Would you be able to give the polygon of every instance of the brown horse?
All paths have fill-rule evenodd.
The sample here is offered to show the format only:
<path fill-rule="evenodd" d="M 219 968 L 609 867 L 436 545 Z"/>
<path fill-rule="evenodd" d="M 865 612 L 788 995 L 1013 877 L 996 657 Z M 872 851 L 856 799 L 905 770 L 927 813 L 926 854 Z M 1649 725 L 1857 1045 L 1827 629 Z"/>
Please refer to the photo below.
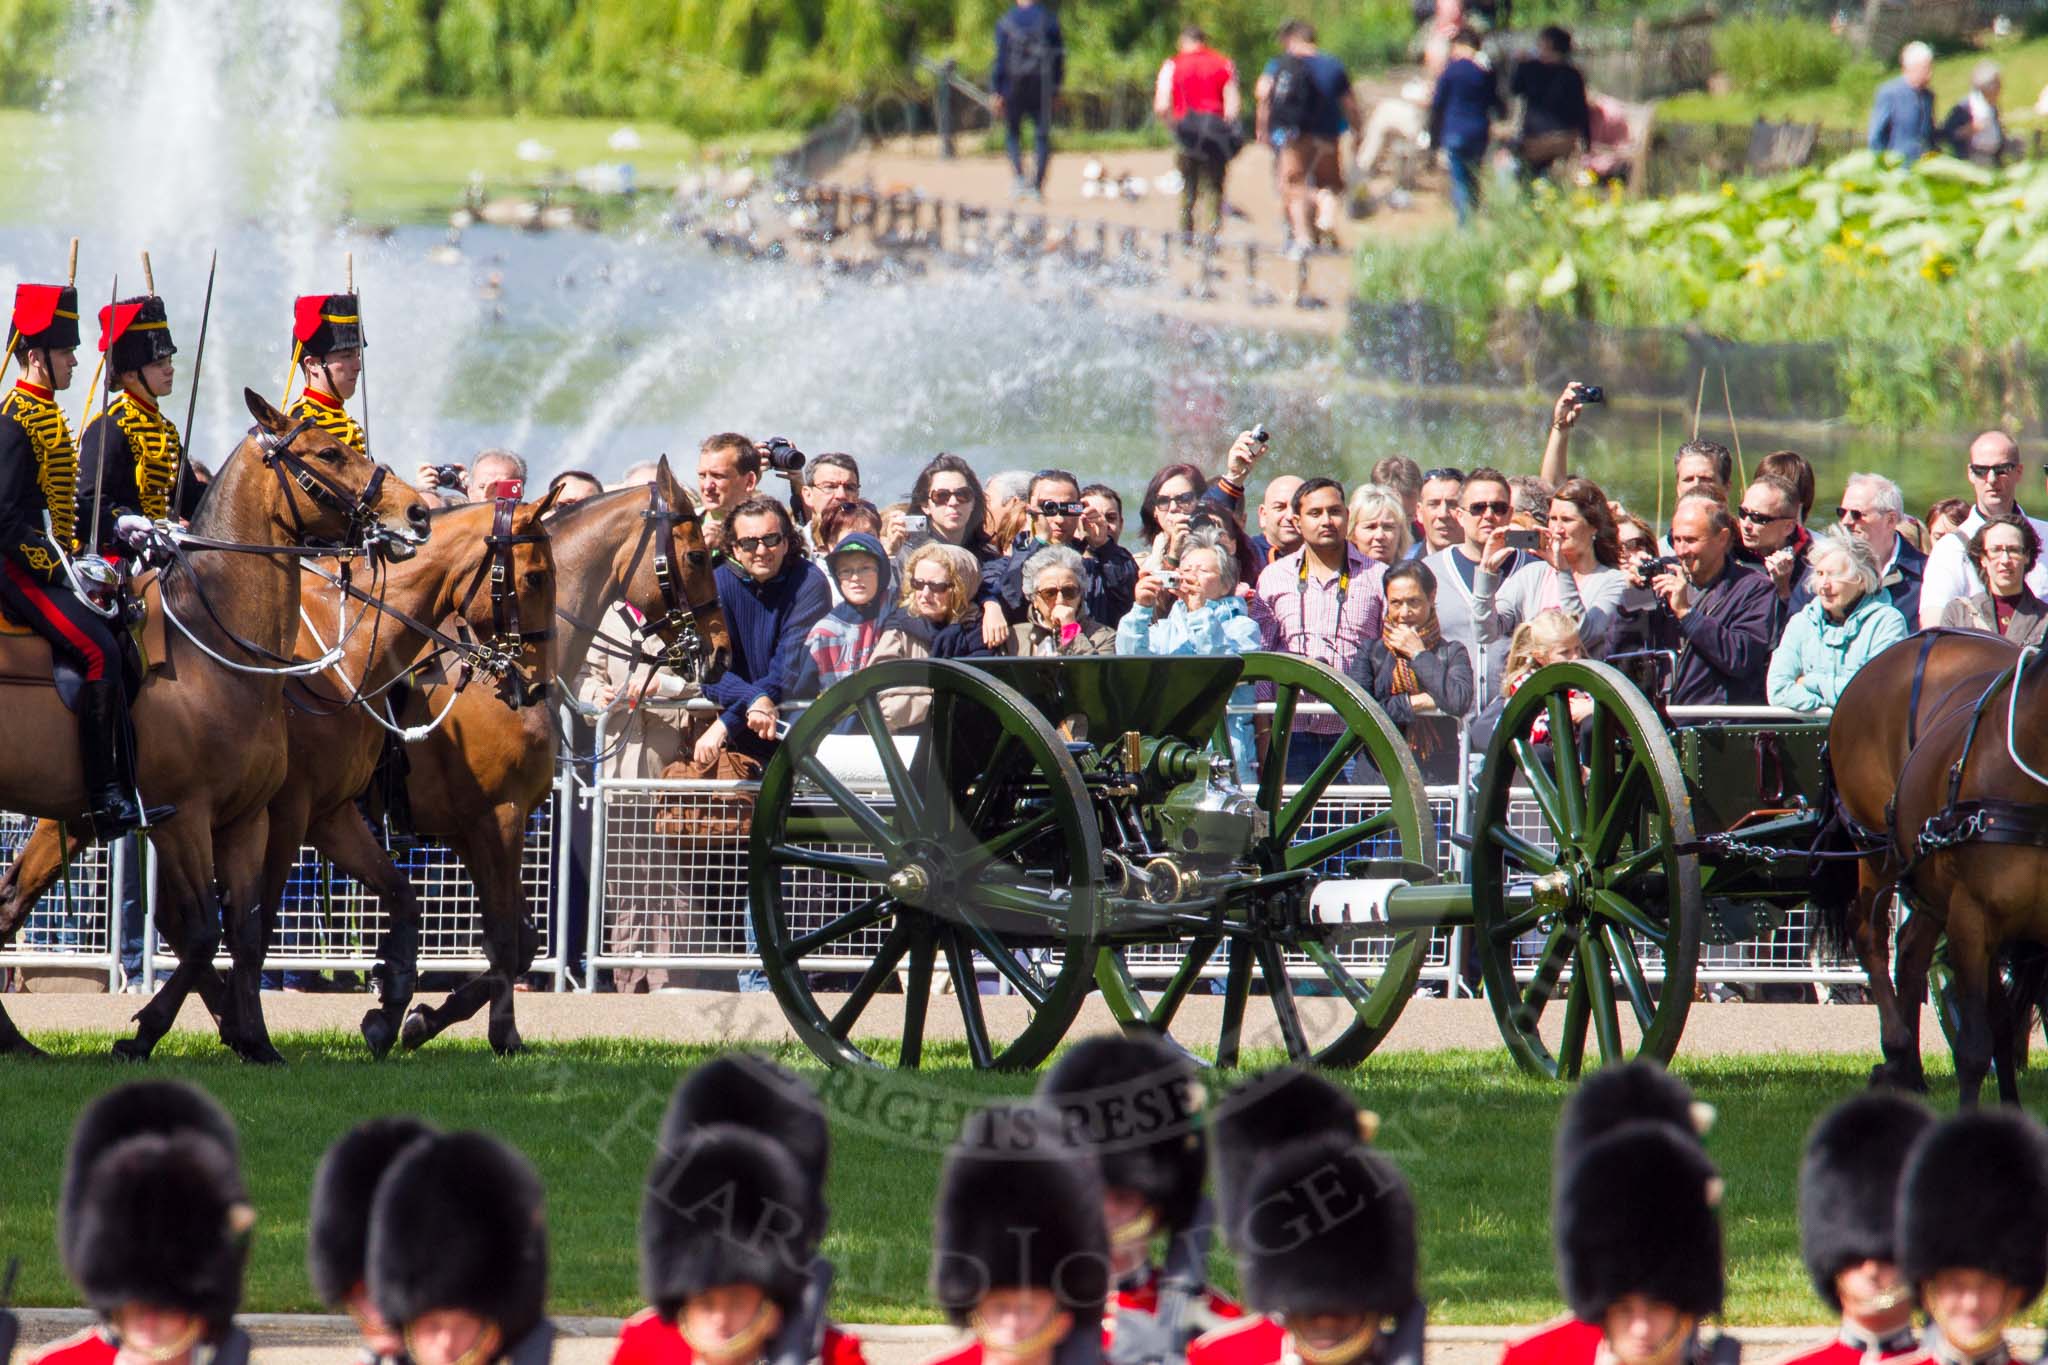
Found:
<path fill-rule="evenodd" d="M 478 661 L 490 645 L 519 649 L 518 674 L 504 668 L 510 654 L 496 654 L 499 693 L 518 705 L 545 699 L 551 662 L 547 646 L 554 609 L 552 557 L 541 518 L 553 505 L 552 497 L 512 511 L 506 537 L 497 536 L 498 505 L 484 502 L 433 515 L 429 542 L 412 560 L 389 567 L 369 591 L 316 581 L 302 598 L 299 653 L 310 660 L 341 648 L 345 657 L 315 679 L 293 679 L 284 689 L 288 751 L 287 778 L 270 801 L 262 887 L 263 947 L 268 950 L 287 879 L 309 833 L 336 866 L 371 889 L 390 910 L 391 927 L 380 947 L 380 1006 L 366 1014 L 361 1027 L 375 1054 L 382 1057 L 394 1042 L 415 982 L 419 913 L 412 887 L 373 837 L 354 801 L 371 780 L 385 734 L 370 714 L 384 691 L 432 646 L 458 663 L 463 687 L 489 671 Z M 55 822 L 42 820 L 24 842 L 3 883 L 10 912 L 20 914 L 55 883 L 72 845 Z M 239 1015 L 244 1051 L 275 1057 L 260 1010 L 242 1002 Z M 451 638 L 435 624 L 453 617 L 467 623 L 484 649 Z M 523 624 L 517 643 L 499 639 L 507 619 Z M 331 579 L 339 565 L 316 561 L 316 575 Z M 261 956 L 248 968 L 251 979 L 261 971 Z M 505 584 L 495 598 L 486 581 Z"/>
<path fill-rule="evenodd" d="M 2048 943 L 2048 765 L 2048 743 L 2041 720 L 2048 698 L 2048 665 L 2035 653 L 1957 681 L 1948 705 L 1927 725 L 1900 773 L 1891 829 L 1892 851 L 1916 906 L 1947 938 L 1956 1021 L 1952 1044 L 1962 1105 L 1974 1105 L 1996 1054 L 2001 1099 L 2019 1102 L 2012 1047 L 2016 1030 L 1995 971 L 2004 949 L 2018 942 Z M 2024 1008 L 2032 1005 L 2030 988 L 2019 995 Z M 1902 951 L 1901 989 L 1909 964 Z"/>
<path fill-rule="evenodd" d="M 539 938 L 527 921 L 521 867 L 529 818 L 553 789 L 558 739 L 550 716 L 538 710 L 514 712 L 493 696 L 473 691 L 455 698 L 447 721 L 425 741 L 409 747 L 408 793 L 417 833 L 444 840 L 465 864 L 475 887 L 490 967 L 435 1006 L 416 1005 L 405 1021 L 401 1042 L 410 1050 L 489 1005 L 488 1038 L 494 1049 L 505 1054 L 521 1048 L 514 1013 L 514 981 L 530 968 Z M 667 650 L 642 649 L 645 668 L 667 663 L 710 679 L 722 673 L 731 648 L 698 515 L 663 459 L 651 486 L 614 491 L 559 510 L 548 519 L 557 563 L 557 617 L 565 629 L 555 663 L 559 678 L 573 677 L 602 626 L 609 642 L 624 637 L 618 623 L 603 620 L 616 602 L 628 603 L 646 619 Z M 422 724 L 450 701 L 446 687 L 429 687 L 413 697 L 405 721 Z"/>
<path fill-rule="evenodd" d="M 1829 757 L 1835 792 L 1843 810 L 1863 831 L 1881 835 L 1890 829 L 1890 805 L 1913 747 L 1942 714 L 1974 701 L 1983 688 L 1968 681 L 2011 664 L 2018 650 L 2000 637 L 1973 631 L 1930 630 L 1893 645 L 1858 671 L 1839 700 L 1829 732 Z M 1824 939 L 1853 948 L 1864 969 L 1879 1013 L 1884 1061 L 1872 1069 L 1872 1083 L 1921 1090 L 1926 1088 L 1919 1041 L 1920 1006 L 1925 997 L 1928 966 L 1941 934 L 1939 921 L 1921 914 L 1908 915 L 1901 929 L 1896 979 L 1892 970 L 1889 917 L 1877 913 L 1885 894 L 1895 887 L 1905 866 L 1887 842 L 1857 863 L 1854 895 L 1817 896 Z"/>
<path fill-rule="evenodd" d="M 387 545 L 404 555 L 426 540 L 426 510 L 406 485 L 309 423 L 294 424 L 251 390 L 244 393 L 257 427 L 229 454 L 192 523 L 192 540 L 159 577 L 150 605 L 175 624 L 169 667 L 148 677 L 134 706 L 139 787 L 149 805 L 173 804 L 177 811 L 148 834 L 157 859 L 158 924 L 180 958 L 178 968 L 138 1016 L 137 1038 L 115 1043 L 116 1055 L 141 1059 L 169 1028 L 191 989 L 199 988 L 227 1043 L 246 1057 L 268 1060 L 243 1037 L 239 1015 L 256 1003 L 255 971 L 224 984 L 211 962 L 225 927 L 236 963 L 260 959 L 260 885 L 268 803 L 285 777 L 287 748 L 282 699 L 284 674 L 299 632 L 301 563 L 293 548 L 311 543 Z M 68 822 L 86 808 L 74 727 L 53 688 L 7 686 L 0 696 L 0 808 Z M 0 942 L 17 931 L 28 904 L 17 897 L 0 908 Z M 0 1045 L 17 1052 L 34 1050 L 8 1025 Z"/>

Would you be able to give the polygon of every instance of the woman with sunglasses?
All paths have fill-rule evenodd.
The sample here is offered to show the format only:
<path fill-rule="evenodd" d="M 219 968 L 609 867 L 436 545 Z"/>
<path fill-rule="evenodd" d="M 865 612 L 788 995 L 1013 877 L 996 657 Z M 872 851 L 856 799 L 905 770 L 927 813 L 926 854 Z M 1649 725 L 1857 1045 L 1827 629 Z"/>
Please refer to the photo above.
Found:
<path fill-rule="evenodd" d="M 1079 553 L 1065 544 L 1052 544 L 1042 547 L 1025 562 L 1022 576 L 1025 600 L 1029 610 L 1029 622 L 1012 635 L 1010 653 L 1034 657 L 1115 654 L 1115 629 L 1094 620 L 1084 609 L 1083 598 L 1087 569 Z"/>
<path fill-rule="evenodd" d="M 979 567 L 973 555 L 962 547 L 934 541 L 911 550 L 904 567 L 900 604 L 883 618 L 869 664 L 905 659 L 978 657 L 988 654 L 974 597 L 980 586 Z M 890 729 L 900 730 L 922 723 L 928 710 L 929 691 L 921 689 L 888 689 L 879 698 L 884 718 Z"/>
<path fill-rule="evenodd" d="M 727 521 L 726 558 L 716 570 L 719 601 L 731 636 L 732 652 L 726 673 L 704 686 L 704 695 L 724 709 L 692 747 L 694 762 L 708 769 L 728 747 L 756 761 L 765 760 L 776 739 L 780 705 L 797 678 L 809 629 L 832 608 L 831 593 L 823 574 L 808 560 L 789 509 L 777 499 L 756 495 L 736 507 Z"/>
<path fill-rule="evenodd" d="M 915 480 L 910 499 L 910 515 L 924 517 L 925 528 L 910 532 L 896 564 L 898 579 L 908 586 L 908 553 L 931 541 L 960 547 L 972 554 L 980 566 L 1001 558 L 1004 551 L 987 536 L 988 503 L 984 487 L 971 465 L 959 455 L 943 451 L 928 463 Z M 1008 640 L 1009 626 L 1000 603 L 978 585 L 974 591 L 984 642 L 990 649 L 999 648 Z"/>

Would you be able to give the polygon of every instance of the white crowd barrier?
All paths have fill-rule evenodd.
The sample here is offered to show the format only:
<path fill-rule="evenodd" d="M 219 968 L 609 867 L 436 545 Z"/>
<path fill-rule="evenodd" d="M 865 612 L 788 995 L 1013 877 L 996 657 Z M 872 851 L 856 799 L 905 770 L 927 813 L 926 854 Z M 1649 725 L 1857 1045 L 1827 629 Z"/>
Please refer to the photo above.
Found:
<path fill-rule="evenodd" d="M 589 989 L 600 972 L 626 967 L 737 974 L 756 967 L 748 909 L 747 848 L 734 801 L 752 794 L 748 783 L 585 776 L 564 763 L 553 792 L 529 823 L 523 865 L 526 916 L 542 939 L 533 971 L 554 977 L 558 989 Z M 141 925 L 125 954 L 149 987 L 176 962 L 154 931 L 155 890 L 147 851 L 127 842 L 82 850 L 0 956 L 0 966 L 103 969 L 112 988 L 124 980 L 123 926 Z M 363 971 L 372 966 L 386 915 L 376 899 L 308 848 L 290 878 L 266 970 Z M 394 861 L 411 876 L 423 910 L 421 971 L 470 973 L 485 966 L 475 892 L 460 861 L 444 845 L 422 840 L 393 846 Z M 1766 939 L 1702 949 L 1698 975 L 1703 983 L 1853 985 L 1864 979 L 1856 962 L 1821 956 L 1803 906 Z M 1436 827 L 1438 868 L 1447 879 L 1461 880 L 1465 855 L 1451 836 L 1465 828 L 1467 794 L 1453 784 L 1426 788 Z M 1326 792 L 1303 832 L 1310 837 L 1385 809 L 1391 796 L 1384 786 L 1339 785 Z M 1435 933 L 1422 971 L 1424 981 L 1447 994 L 1468 994 L 1462 929 Z M 811 873 L 817 884 L 796 886 L 799 920 L 820 925 L 853 905 L 851 883 Z M 842 956 L 808 959 L 818 970 L 859 969 L 885 933 L 880 927 L 848 942 Z M 1165 976 L 1179 961 L 1173 945 L 1150 945 L 1128 951 L 1126 960 L 1140 977 Z M 1363 940 L 1347 950 L 1347 965 L 1368 975 L 1385 957 L 1386 943 Z M 19 815 L 0 815 L 0 856 L 12 858 L 32 823 Z M 1509 822 L 1527 837 L 1540 834 L 1534 803 L 1515 802 Z M 1769 708 L 1731 708 L 1726 720 L 1784 718 Z M 595 752 L 610 743 L 605 716 L 595 723 Z M 1653 952 L 1643 962 L 1653 981 L 1661 975 Z M 1684 719 L 1713 718 L 1696 707 Z M 1221 975 L 1218 961 L 1204 975 Z"/>

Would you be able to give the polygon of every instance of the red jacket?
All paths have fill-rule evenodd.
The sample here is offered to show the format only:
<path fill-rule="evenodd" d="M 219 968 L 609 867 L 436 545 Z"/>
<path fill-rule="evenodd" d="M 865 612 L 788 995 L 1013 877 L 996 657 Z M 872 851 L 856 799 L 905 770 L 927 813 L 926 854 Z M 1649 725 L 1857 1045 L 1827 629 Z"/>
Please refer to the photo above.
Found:
<path fill-rule="evenodd" d="M 1276 1365 L 1287 1352 L 1288 1333 L 1280 1325 L 1268 1318 L 1261 1316 L 1242 1318 L 1207 1334 L 1191 1344 L 1187 1356 L 1188 1365 Z"/>
<path fill-rule="evenodd" d="M 682 1336 L 679 1327 L 663 1321 L 650 1307 L 627 1320 L 622 1328 L 610 1365 L 693 1365 L 694 1352 Z M 861 1345 L 858 1339 L 829 1325 L 825 1330 L 820 1358 L 821 1365 L 865 1365 Z M 65 1365 L 100 1365 L 96 1362 L 80 1361 Z"/>
<path fill-rule="evenodd" d="M 1570 1316 L 1550 1323 L 1530 1336 L 1509 1344 L 1503 1351 L 1502 1365 L 1592 1365 L 1604 1339 L 1603 1328 L 1582 1322 Z"/>
<path fill-rule="evenodd" d="M 1178 52 L 1171 59 L 1171 120 L 1177 122 L 1191 113 L 1206 113 L 1221 118 L 1225 115 L 1224 90 L 1236 80 L 1235 68 L 1229 58 L 1205 45 L 1188 52 Z"/>
<path fill-rule="evenodd" d="M 1863 1365 L 1882 1360 L 1896 1360 L 1919 1352 L 1920 1345 L 1910 1326 L 1894 1336 L 1881 1341 L 1863 1339 L 1847 1327 L 1833 1340 L 1813 1350 L 1784 1359 L 1777 1365 Z"/>
<path fill-rule="evenodd" d="M 28 1358 L 28 1365 L 111 1365 L 119 1352 L 113 1341 L 98 1329 L 86 1330 L 47 1345 Z"/>

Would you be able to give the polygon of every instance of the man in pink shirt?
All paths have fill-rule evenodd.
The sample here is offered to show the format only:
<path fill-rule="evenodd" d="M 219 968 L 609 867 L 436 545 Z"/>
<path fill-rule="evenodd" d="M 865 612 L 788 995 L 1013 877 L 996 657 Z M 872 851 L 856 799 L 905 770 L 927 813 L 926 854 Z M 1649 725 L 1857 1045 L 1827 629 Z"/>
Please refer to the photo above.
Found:
<path fill-rule="evenodd" d="M 1234 65 L 1228 57 L 1209 46 L 1204 30 L 1191 24 L 1181 31 L 1176 55 L 1163 63 L 1155 86 L 1155 113 L 1174 128 L 1177 144 L 1176 167 L 1181 178 L 1180 219 L 1183 236 L 1193 234 L 1197 198 L 1207 189 L 1212 199 L 1206 230 L 1211 237 L 1221 231 L 1225 174 L 1229 163 L 1244 142 L 1239 122 L 1241 98 Z"/>

